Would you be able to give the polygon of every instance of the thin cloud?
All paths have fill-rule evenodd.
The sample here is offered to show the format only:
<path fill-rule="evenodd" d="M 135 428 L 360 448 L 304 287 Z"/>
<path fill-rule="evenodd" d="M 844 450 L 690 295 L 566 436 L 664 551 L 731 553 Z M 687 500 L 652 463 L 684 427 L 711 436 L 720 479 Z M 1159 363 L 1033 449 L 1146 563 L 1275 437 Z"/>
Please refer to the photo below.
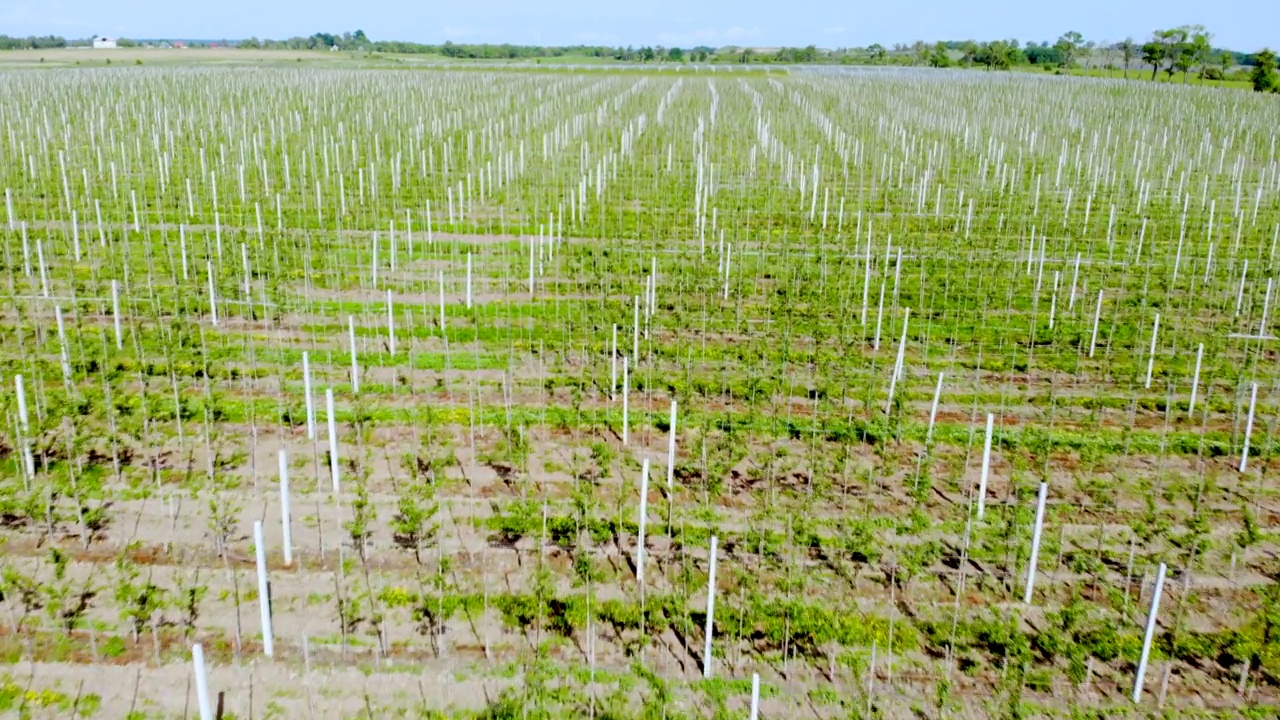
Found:
<path fill-rule="evenodd" d="M 473 36 L 476 32 L 474 28 L 468 27 L 462 27 L 446 25 L 442 29 L 445 36 L 451 38 L 463 38 Z"/>
<path fill-rule="evenodd" d="M 67 14 L 64 4 L 60 2 L 54 2 L 42 7 L 38 11 L 28 4 L 21 4 L 14 7 L 7 13 L 0 17 L 0 24 L 18 27 L 49 27 L 72 28 L 83 27 L 84 23 Z"/>
<path fill-rule="evenodd" d="M 836 35 L 845 33 L 845 28 L 842 26 L 833 26 L 831 27 L 827 27 L 822 30 L 823 34 L 830 35 Z"/>
<path fill-rule="evenodd" d="M 620 41 L 618 36 L 606 33 L 600 33 L 592 31 L 580 33 L 575 37 L 580 43 L 591 45 L 617 45 Z"/>
<path fill-rule="evenodd" d="M 702 29 L 686 33 L 661 33 L 658 38 L 665 44 L 674 46 L 699 45 L 716 46 L 734 44 L 760 36 L 760 29 L 756 27 L 748 28 L 740 26 L 733 26 L 725 29 Z"/>

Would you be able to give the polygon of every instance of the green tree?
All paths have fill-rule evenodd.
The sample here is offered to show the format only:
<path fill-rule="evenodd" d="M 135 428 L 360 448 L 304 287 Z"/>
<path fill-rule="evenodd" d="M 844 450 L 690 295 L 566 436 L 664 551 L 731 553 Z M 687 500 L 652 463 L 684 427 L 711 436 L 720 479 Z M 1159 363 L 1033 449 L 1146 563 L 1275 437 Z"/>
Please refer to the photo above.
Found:
<path fill-rule="evenodd" d="M 917 41 L 912 44 L 911 48 L 914 59 L 914 64 L 921 65 L 927 65 L 931 54 L 931 49 L 924 41 Z"/>
<path fill-rule="evenodd" d="M 366 560 L 367 541 L 373 532 L 373 526 L 377 518 L 377 511 L 368 494 L 364 481 L 359 479 L 356 483 L 355 496 L 352 501 L 352 510 L 350 519 L 343 523 L 343 527 L 348 533 L 362 563 Z"/>
<path fill-rule="evenodd" d="M 1255 66 L 1250 76 L 1255 92 L 1269 92 L 1273 93 L 1280 92 L 1280 77 L 1277 73 L 1277 55 L 1269 49 L 1265 48 L 1254 56 Z"/>
<path fill-rule="evenodd" d="M 881 556 L 880 544 L 876 534 L 876 529 L 872 523 L 867 520 L 845 522 L 840 526 L 839 544 L 844 553 L 845 559 L 853 564 L 853 576 L 855 580 L 861 568 L 877 562 Z"/>
<path fill-rule="evenodd" d="M 22 610 L 21 616 L 16 621 L 11 619 L 13 625 L 20 634 L 27 618 L 44 607 L 44 598 L 39 581 L 33 576 L 24 575 L 19 569 L 7 565 L 0 574 L 0 598 L 21 606 Z"/>
<path fill-rule="evenodd" d="M 1141 49 L 1143 62 L 1152 66 L 1152 82 L 1157 79 L 1158 73 L 1166 55 L 1166 44 L 1154 39 L 1142 45 Z"/>
<path fill-rule="evenodd" d="M 1235 64 L 1236 60 L 1234 55 L 1231 51 L 1223 50 L 1217 55 L 1217 62 L 1221 72 L 1224 78 Z"/>
<path fill-rule="evenodd" d="M 1213 50 L 1211 42 L 1213 36 L 1202 26 L 1195 26 L 1195 29 L 1191 36 L 1190 45 L 1193 60 L 1194 64 L 1202 68 L 1207 67 L 1213 58 Z M 1187 80 L 1184 75 L 1184 82 Z"/>
<path fill-rule="evenodd" d="M 1280 586 L 1273 583 L 1266 586 L 1257 593 L 1261 602 L 1253 618 L 1236 634 L 1229 652 L 1244 663 L 1242 680 L 1246 680 L 1251 668 L 1256 667 L 1273 676 L 1280 674 Z"/>
<path fill-rule="evenodd" d="M 1137 55 L 1139 48 L 1132 37 L 1128 37 L 1124 40 L 1119 42 L 1115 45 L 1115 49 L 1120 53 L 1123 60 L 1123 73 L 1124 79 L 1128 80 L 1128 71 L 1133 59 Z"/>
<path fill-rule="evenodd" d="M 55 547 L 50 549 L 49 558 L 54 570 L 54 582 L 45 584 L 43 588 L 47 597 L 45 609 L 50 619 L 58 622 L 66 633 L 71 633 L 78 627 L 89 609 L 96 592 L 92 584 L 92 576 L 86 578 L 79 591 L 72 590 L 66 576 L 69 559 L 65 553 Z"/>
<path fill-rule="evenodd" d="M 939 41 L 934 45 L 929 54 L 928 63 L 931 67 L 940 68 L 951 67 L 951 60 L 946 43 Z"/>
<path fill-rule="evenodd" d="M 428 482 L 422 481 L 413 487 L 407 488 L 401 493 L 398 505 L 398 512 L 392 519 L 391 525 L 395 542 L 401 547 L 412 551 L 417 562 L 421 564 L 421 549 L 436 533 L 438 526 L 434 521 L 439 505 L 434 499 L 434 487 Z"/>
<path fill-rule="evenodd" d="M 200 582 L 199 570 L 197 566 L 192 573 L 178 573 L 176 580 L 177 586 L 173 605 L 180 611 L 180 625 L 183 630 L 184 638 L 189 640 L 191 635 L 195 632 L 200 613 L 200 606 L 209 588 Z"/>
<path fill-rule="evenodd" d="M 672 47 L 667 52 L 667 59 L 672 62 L 683 62 L 684 58 L 684 54 L 682 49 L 678 47 Z"/>
<path fill-rule="evenodd" d="M 1189 32 L 1185 26 L 1156 32 L 1155 39 L 1164 46 L 1163 59 L 1165 63 L 1164 70 L 1170 79 L 1181 68 L 1181 64 L 1187 59 L 1186 48 L 1189 38 Z"/>
<path fill-rule="evenodd" d="M 1183 73 L 1184 84 L 1189 82 L 1190 71 L 1198 65 L 1203 65 L 1207 63 L 1212 52 L 1210 41 L 1211 35 L 1200 25 L 1178 27 L 1165 33 L 1168 55 L 1170 76 L 1175 71 Z"/>
<path fill-rule="evenodd" d="M 166 592 L 153 581 L 150 572 L 145 580 L 141 580 L 141 572 L 135 563 L 129 558 L 126 550 L 119 555 L 116 562 L 117 578 L 115 584 L 115 600 L 120 609 L 121 619 L 129 623 L 135 643 L 145 626 L 166 604 Z"/>
<path fill-rule="evenodd" d="M 877 43 L 872 45 L 867 48 L 872 63 L 883 63 L 887 56 L 887 50 L 882 44 Z"/>
<path fill-rule="evenodd" d="M 986 66 L 988 70 L 995 69 L 1007 69 L 1013 64 L 1014 52 L 1015 48 L 1005 41 L 994 41 L 982 44 L 976 57 L 977 62 Z"/>
<path fill-rule="evenodd" d="M 1069 31 L 1061 36 L 1054 47 L 1061 53 L 1063 67 L 1069 68 L 1073 65 L 1075 60 L 1084 51 L 1085 43 L 1083 36 L 1078 31 Z"/>

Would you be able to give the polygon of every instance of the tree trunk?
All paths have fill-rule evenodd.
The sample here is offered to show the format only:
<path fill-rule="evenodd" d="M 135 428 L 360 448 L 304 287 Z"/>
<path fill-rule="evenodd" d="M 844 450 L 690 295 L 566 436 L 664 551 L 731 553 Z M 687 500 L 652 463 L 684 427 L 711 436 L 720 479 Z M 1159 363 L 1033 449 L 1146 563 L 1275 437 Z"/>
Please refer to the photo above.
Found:
<path fill-rule="evenodd" d="M 1157 80 L 1159 69 L 1159 65 L 1153 65 L 1152 83 Z"/>

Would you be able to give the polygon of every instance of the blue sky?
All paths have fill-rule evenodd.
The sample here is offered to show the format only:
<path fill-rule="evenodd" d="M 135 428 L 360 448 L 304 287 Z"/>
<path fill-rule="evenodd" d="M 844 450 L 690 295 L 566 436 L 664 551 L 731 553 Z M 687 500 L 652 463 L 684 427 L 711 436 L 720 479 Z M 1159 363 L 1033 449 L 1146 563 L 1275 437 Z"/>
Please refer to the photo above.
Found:
<path fill-rule="evenodd" d="M 0 0 L 0 35 L 56 34 L 71 37 L 105 34 L 139 38 L 206 38 L 282 37 L 362 29 L 372 38 L 430 42 L 509 42 L 521 44 L 694 45 L 814 45 L 834 47 L 940 39 L 987 39 L 1052 40 L 1066 30 L 1079 30 L 1089 39 L 1111 41 L 1131 36 L 1142 40 L 1155 28 L 1194 23 L 1205 24 L 1215 35 L 1214 44 L 1241 50 L 1280 46 L 1280 3 L 1276 0 L 1157 0 L 1070 0 L 1061 3 L 1032 0 L 982 0 L 973 4 L 951 0 L 877 1 L 794 0 L 785 3 L 756 0 L 646 0 L 642 2 L 611 2 L 607 0 L 560 0 L 554 3 L 502 0 L 463 2 L 370 0 L 9 0 Z"/>

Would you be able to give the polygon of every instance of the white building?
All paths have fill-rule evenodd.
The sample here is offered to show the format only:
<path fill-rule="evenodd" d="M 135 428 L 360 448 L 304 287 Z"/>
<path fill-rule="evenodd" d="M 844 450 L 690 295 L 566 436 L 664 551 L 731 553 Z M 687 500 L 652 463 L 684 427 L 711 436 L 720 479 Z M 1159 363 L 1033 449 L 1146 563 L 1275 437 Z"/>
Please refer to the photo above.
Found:
<path fill-rule="evenodd" d="M 118 47 L 116 39 L 103 36 L 95 36 L 93 42 L 93 47 L 96 49 L 114 49 Z"/>

